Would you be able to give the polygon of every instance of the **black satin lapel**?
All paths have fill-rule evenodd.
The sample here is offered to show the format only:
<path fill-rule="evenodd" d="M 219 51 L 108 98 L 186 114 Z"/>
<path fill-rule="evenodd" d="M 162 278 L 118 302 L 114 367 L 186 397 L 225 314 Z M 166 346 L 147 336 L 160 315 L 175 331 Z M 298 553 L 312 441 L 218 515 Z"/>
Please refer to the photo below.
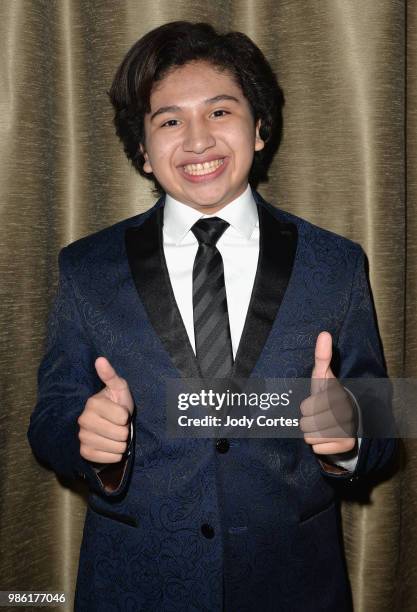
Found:
<path fill-rule="evenodd" d="M 295 224 L 282 222 L 260 201 L 260 197 L 255 197 L 258 209 L 260 233 L 260 249 L 256 276 L 244 328 L 235 361 L 232 376 L 238 378 L 248 378 L 256 364 L 265 344 L 283 299 L 292 271 L 297 244 L 297 228 Z"/>
<path fill-rule="evenodd" d="M 179 311 L 172 288 L 163 250 L 163 206 L 159 206 L 140 226 L 127 228 L 125 235 L 126 250 L 131 271 L 139 297 L 144 306 L 152 325 L 169 354 L 175 366 L 184 378 L 196 378 L 200 376 L 197 362 Z"/>

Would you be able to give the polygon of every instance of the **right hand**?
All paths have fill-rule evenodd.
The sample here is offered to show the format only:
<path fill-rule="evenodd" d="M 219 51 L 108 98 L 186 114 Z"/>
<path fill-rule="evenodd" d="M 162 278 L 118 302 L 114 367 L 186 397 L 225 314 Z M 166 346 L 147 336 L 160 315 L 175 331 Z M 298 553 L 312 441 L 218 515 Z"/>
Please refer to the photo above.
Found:
<path fill-rule="evenodd" d="M 127 382 L 119 376 L 105 357 L 98 357 L 95 362 L 96 373 L 105 385 L 102 390 L 88 398 L 83 411 L 78 419 L 79 428 L 80 454 L 86 460 L 99 463 L 116 463 L 120 461 L 127 448 L 127 443 L 130 433 L 130 421 L 134 408 L 134 403 Z"/>

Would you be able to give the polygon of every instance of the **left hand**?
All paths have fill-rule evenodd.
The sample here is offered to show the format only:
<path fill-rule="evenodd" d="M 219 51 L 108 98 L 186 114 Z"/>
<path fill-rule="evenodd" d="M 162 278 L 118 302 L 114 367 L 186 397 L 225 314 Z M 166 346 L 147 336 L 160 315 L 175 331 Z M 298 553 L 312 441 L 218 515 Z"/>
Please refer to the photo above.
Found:
<path fill-rule="evenodd" d="M 300 408 L 303 416 L 300 421 L 300 426 L 304 434 L 304 439 L 306 443 L 311 445 L 314 452 L 321 455 L 344 453 L 350 451 L 355 447 L 357 426 L 356 411 L 351 399 L 346 391 L 334 375 L 331 369 L 330 364 L 332 357 L 332 335 L 327 332 L 321 332 L 317 338 L 315 350 L 315 362 L 311 378 L 311 395 L 300 403 Z"/>

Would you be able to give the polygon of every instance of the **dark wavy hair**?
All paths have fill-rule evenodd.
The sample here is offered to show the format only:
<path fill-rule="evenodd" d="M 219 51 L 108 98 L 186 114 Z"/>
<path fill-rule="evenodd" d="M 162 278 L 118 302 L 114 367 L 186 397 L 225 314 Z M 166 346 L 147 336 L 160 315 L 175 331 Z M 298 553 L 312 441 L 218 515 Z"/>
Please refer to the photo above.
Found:
<path fill-rule="evenodd" d="M 164 191 L 154 175 L 144 172 L 143 165 L 145 160 L 139 146 L 144 144 L 144 115 L 150 112 L 150 97 L 154 83 L 163 79 L 170 70 L 194 60 L 204 60 L 221 70 L 227 70 L 240 87 L 249 104 L 255 123 L 261 119 L 260 136 L 265 142 L 264 149 L 255 152 L 248 181 L 255 186 L 261 181 L 266 181 L 268 169 L 282 137 L 282 108 L 284 104 L 284 97 L 272 68 L 259 48 L 243 32 L 218 33 L 209 23 L 192 23 L 183 20 L 167 23 L 148 32 L 131 47 L 118 68 L 108 94 L 115 111 L 114 122 L 116 133 L 122 142 L 126 156 L 141 175 L 154 182 L 153 195 L 160 196 Z"/>

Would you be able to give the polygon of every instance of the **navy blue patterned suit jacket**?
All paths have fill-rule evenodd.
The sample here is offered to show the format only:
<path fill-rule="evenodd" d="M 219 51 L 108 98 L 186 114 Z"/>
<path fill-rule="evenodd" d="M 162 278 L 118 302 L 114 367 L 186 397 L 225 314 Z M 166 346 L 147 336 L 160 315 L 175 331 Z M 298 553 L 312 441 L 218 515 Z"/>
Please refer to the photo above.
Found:
<path fill-rule="evenodd" d="M 39 394 L 27 434 L 35 456 L 46 462 L 59 474 L 86 479 L 90 492 L 79 562 L 75 608 L 80 611 L 249 612 L 348 611 L 351 605 L 334 492 L 334 478 L 352 481 L 384 465 L 394 449 L 392 440 L 363 439 L 355 474 L 331 475 L 302 439 L 234 439 L 219 449 L 214 439 L 175 439 L 165 436 L 164 382 L 168 378 L 199 377 L 196 360 L 174 298 L 163 253 L 162 235 L 164 196 L 149 210 L 75 242 L 59 252 L 60 277 L 57 295 L 49 318 L 47 350 L 39 369 Z M 248 314 L 234 365 L 234 376 L 245 378 L 311 377 L 316 337 L 323 330 L 331 332 L 338 359 L 336 374 L 341 378 L 361 376 L 386 377 L 364 266 L 364 253 L 359 245 L 271 206 L 253 189 L 260 220 L 260 257 Z M 125 461 L 99 474 L 80 456 L 77 419 L 89 397 L 103 388 L 93 366 L 97 356 L 105 356 L 128 383 L 135 402 L 134 431 Z"/>

